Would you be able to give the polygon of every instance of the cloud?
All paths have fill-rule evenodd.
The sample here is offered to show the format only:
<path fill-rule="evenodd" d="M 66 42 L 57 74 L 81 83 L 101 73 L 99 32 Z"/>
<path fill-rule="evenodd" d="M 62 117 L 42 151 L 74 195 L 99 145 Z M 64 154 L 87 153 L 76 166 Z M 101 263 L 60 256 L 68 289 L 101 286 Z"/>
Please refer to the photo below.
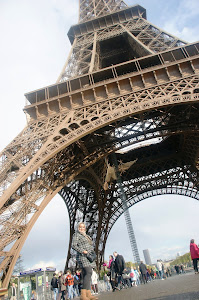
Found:
<path fill-rule="evenodd" d="M 0 25 L 2 29 L 1 34 L 0 61 L 1 68 L 0 72 L 1 94 L 0 126 L 1 130 L 0 149 L 2 149 L 22 130 L 26 123 L 23 108 L 25 104 L 24 93 L 37 89 L 55 82 L 64 64 L 71 46 L 68 40 L 67 33 L 71 25 L 78 22 L 78 1 L 64 0 L 33 0 L 9 0 L 0 2 Z M 199 241 L 198 230 L 194 223 L 198 220 L 199 210 L 198 203 L 193 199 L 171 195 L 153 198 L 138 203 L 130 209 L 131 216 L 140 255 L 143 258 L 142 250 L 149 248 L 151 255 L 154 259 L 175 256 L 177 252 L 187 253 L 190 238 L 194 238 Z M 68 249 L 69 229 L 69 221 L 66 206 L 59 196 L 51 201 L 35 224 L 22 250 L 22 254 L 26 267 L 52 263 L 60 270 L 64 267 Z M 166 0 L 141 0 L 138 2 L 147 9 L 148 20 L 154 24 L 183 39 L 190 41 L 198 40 L 198 0 Z M 124 255 L 127 260 L 134 261 L 123 215 L 115 224 L 108 238 L 105 255 L 106 259 L 115 250 Z M 128 0 L 127 4 L 132 5 L 132 1 Z"/>
<path fill-rule="evenodd" d="M 197 19 L 198 19 L 198 1 L 196 0 L 190 1 L 184 0 L 179 3 L 179 4 L 171 14 L 167 15 L 167 17 L 163 24 L 163 28 L 168 32 L 184 40 L 189 42 L 193 42 L 198 40 L 198 33 L 199 27 Z"/>
<path fill-rule="evenodd" d="M 154 262 L 159 258 L 165 259 L 168 258 L 175 258 L 178 252 L 185 253 L 189 252 L 189 242 L 192 237 L 199 240 L 198 232 L 194 222 L 192 220 L 197 220 L 199 211 L 198 202 L 194 199 L 182 196 L 172 195 L 164 195 L 150 198 L 139 203 L 130 208 L 130 213 L 133 226 L 140 256 L 143 260 L 143 249 L 150 249 L 150 253 Z M 108 238 L 105 254 L 105 259 L 116 250 L 119 253 L 124 255 L 125 259 L 133 261 L 133 257 L 125 222 L 123 215 L 119 219 L 114 226 Z M 118 241 L 118 236 L 119 238 L 119 244 Z"/>
<path fill-rule="evenodd" d="M 39 261 L 39 262 L 33 265 L 32 265 L 30 269 L 32 270 L 34 269 L 38 269 L 40 268 L 45 269 L 47 267 L 54 267 L 54 269 L 56 265 L 55 262 L 51 261 L 46 261 L 48 262 L 43 261 Z"/>

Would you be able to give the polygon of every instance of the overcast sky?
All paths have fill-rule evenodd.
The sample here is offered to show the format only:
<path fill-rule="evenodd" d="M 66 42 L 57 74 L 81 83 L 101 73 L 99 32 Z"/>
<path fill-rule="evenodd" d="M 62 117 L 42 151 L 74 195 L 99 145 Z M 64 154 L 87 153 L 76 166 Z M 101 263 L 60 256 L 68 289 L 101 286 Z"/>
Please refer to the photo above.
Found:
<path fill-rule="evenodd" d="M 0 113 L 0 146 L 1 150 L 22 130 L 26 123 L 23 108 L 25 104 L 24 93 L 55 83 L 66 60 L 70 47 L 67 35 L 70 26 L 78 22 L 78 0 L 0 0 L 0 30 L 1 34 L 0 61 L 1 106 Z M 143 249 L 149 249 L 153 262 L 160 258 L 165 259 L 175 257 L 177 252 L 184 253 L 189 250 L 189 240 L 194 237 L 199 244 L 198 224 L 199 204 L 196 200 L 184 197 L 167 195 L 145 200 L 131 208 L 130 211 L 141 258 Z M 31 268 L 53 265 L 59 269 L 63 269 L 67 253 L 69 232 L 67 209 L 61 197 L 57 195 L 46 208 L 32 230 L 22 250 L 22 254 L 26 269 Z M 149 21 L 184 40 L 191 42 L 198 41 L 199 22 L 198 0 L 147 0 L 135 1 L 125 1 L 129 5 L 139 4 L 147 9 L 147 17 Z M 124 217 L 121 217 L 111 231 L 105 252 L 106 257 L 115 250 L 124 255 L 126 261 L 133 260 L 125 224 Z"/>

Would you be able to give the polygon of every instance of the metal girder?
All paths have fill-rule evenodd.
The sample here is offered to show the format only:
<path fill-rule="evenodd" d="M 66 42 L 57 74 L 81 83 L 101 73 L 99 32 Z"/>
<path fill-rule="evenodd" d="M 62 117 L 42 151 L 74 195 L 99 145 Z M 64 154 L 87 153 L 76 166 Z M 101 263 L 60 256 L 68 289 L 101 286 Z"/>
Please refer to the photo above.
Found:
<path fill-rule="evenodd" d="M 138 57 L 160 52 L 177 47 L 185 45 L 187 43 L 157 27 L 146 20 L 139 11 L 139 6 L 135 6 L 122 11 L 117 12 L 117 21 L 107 16 L 101 17 L 96 25 L 97 20 L 96 19 L 91 23 L 85 24 L 82 29 L 81 23 L 71 28 L 68 34 L 73 44 L 72 48 L 66 63 L 59 77 L 57 82 L 62 82 L 72 77 L 78 76 L 103 68 L 100 63 L 101 52 L 105 47 L 102 42 L 116 39 L 116 44 L 120 44 L 118 38 L 122 37 L 127 43 L 123 50 L 129 51 L 126 57 L 126 61 Z M 120 57 L 119 63 L 125 61 L 125 59 Z M 114 46 L 111 42 L 110 49 Z M 115 58 L 113 64 L 117 64 Z"/>
<path fill-rule="evenodd" d="M 126 162 L 138 159 L 134 165 L 121 175 L 123 188 L 127 197 L 127 206 L 129 207 L 146 198 L 161 194 L 170 193 L 181 194 L 199 200 L 198 186 L 199 144 L 199 121 L 198 116 L 199 104 L 199 43 L 189 44 L 160 29 L 146 20 L 146 10 L 140 6 L 127 7 L 123 1 L 117 0 L 80 0 L 80 22 L 69 30 L 68 36 L 72 44 L 71 52 L 56 84 L 26 94 L 27 104 L 24 109 L 28 119 L 28 124 L 18 136 L 0 153 L 0 241 L 0 273 L 3 287 L 7 286 L 15 264 L 22 247 L 32 227 L 53 196 L 60 193 L 68 209 L 70 221 L 70 239 L 67 264 L 73 255 L 70 250 L 73 233 L 78 222 L 84 220 L 88 228 L 88 232 L 93 238 L 98 256 L 98 268 L 103 264 L 105 246 L 111 228 L 124 211 L 116 182 L 112 181 L 108 185 L 108 189 L 104 191 L 104 183 L 107 169 L 106 160 L 110 160 L 110 153 L 116 152 L 117 159 Z"/>
<path fill-rule="evenodd" d="M 88 20 L 114 12 L 124 8 L 127 7 L 127 6 L 124 1 L 120 0 L 79 0 L 79 22 L 84 22 Z"/>

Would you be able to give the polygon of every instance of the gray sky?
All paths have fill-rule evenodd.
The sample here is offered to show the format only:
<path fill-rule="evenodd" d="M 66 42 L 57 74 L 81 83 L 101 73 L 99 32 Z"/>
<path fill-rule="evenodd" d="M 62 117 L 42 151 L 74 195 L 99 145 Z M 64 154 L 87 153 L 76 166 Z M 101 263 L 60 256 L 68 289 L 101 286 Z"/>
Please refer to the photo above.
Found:
<path fill-rule="evenodd" d="M 23 108 L 25 104 L 24 93 L 52 84 L 56 81 L 66 60 L 70 47 L 67 35 L 69 28 L 78 21 L 78 0 L 60 0 L 0 0 L 0 24 L 1 36 L 0 59 L 1 106 L 0 113 L 0 125 L 1 131 L 0 146 L 1 150 L 22 130 L 26 122 Z M 190 238 L 194 238 L 199 242 L 198 226 L 199 204 L 196 200 L 184 197 L 167 195 L 145 200 L 131 208 L 130 211 L 141 258 L 143 249 L 149 249 L 153 262 L 158 258 L 164 259 L 176 256 L 177 252 L 186 253 L 188 249 Z M 26 268 L 31 268 L 46 265 L 55 265 L 59 269 L 63 268 L 67 252 L 69 230 L 67 210 L 62 199 L 57 195 L 46 208 L 32 230 L 22 250 L 22 254 Z M 140 1 L 125 1 L 129 5 L 139 4 L 147 9 L 147 17 L 149 21 L 161 28 L 189 42 L 193 42 L 198 40 L 199 25 L 198 21 L 199 15 L 198 0 L 142 0 Z M 106 257 L 115 250 L 123 254 L 126 260 L 133 260 L 123 215 L 112 229 L 106 247 Z"/>

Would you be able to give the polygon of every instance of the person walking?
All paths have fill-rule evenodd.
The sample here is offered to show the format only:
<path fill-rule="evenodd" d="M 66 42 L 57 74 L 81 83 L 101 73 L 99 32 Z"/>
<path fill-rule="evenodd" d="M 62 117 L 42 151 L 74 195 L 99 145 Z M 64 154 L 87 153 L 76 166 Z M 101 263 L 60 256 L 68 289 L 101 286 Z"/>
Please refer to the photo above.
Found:
<path fill-rule="evenodd" d="M 55 274 L 54 272 L 53 277 L 51 280 L 51 284 L 52 290 L 54 294 L 54 300 L 57 300 L 58 290 L 58 280 L 56 276 L 56 272 Z"/>
<path fill-rule="evenodd" d="M 163 275 L 162 264 L 160 260 L 157 260 L 157 264 L 156 264 L 158 272 L 159 272 L 160 279 L 163 280 L 164 280 Z"/>
<path fill-rule="evenodd" d="M 104 282 L 106 287 L 106 291 L 109 291 L 110 290 L 109 281 L 109 280 L 106 272 L 103 277 Z"/>
<path fill-rule="evenodd" d="M 83 285 L 83 278 L 82 271 L 81 270 L 77 270 L 76 272 L 76 276 L 77 275 L 79 279 L 78 283 L 79 295 L 80 297 L 82 287 Z"/>
<path fill-rule="evenodd" d="M 91 282 L 91 286 L 94 293 L 94 294 L 98 294 L 98 279 L 99 277 L 95 269 L 92 270 Z"/>
<path fill-rule="evenodd" d="M 32 291 L 31 300 L 37 300 L 36 292 L 34 291 Z"/>
<path fill-rule="evenodd" d="M 78 275 L 77 276 L 77 272 L 74 272 L 73 275 L 74 279 L 74 283 L 73 288 L 77 296 L 80 296 L 79 285 L 80 279 Z"/>
<path fill-rule="evenodd" d="M 136 284 L 137 278 L 133 268 L 131 268 L 130 277 L 131 281 L 131 285 L 133 286 L 137 286 L 137 282 Z"/>
<path fill-rule="evenodd" d="M 198 247 L 195 243 L 194 239 L 191 239 L 190 244 L 190 250 L 191 258 L 193 262 L 193 265 L 195 272 L 196 275 L 198 272 L 198 267 L 199 253 L 199 249 Z"/>
<path fill-rule="evenodd" d="M 16 297 L 17 295 L 17 291 L 15 283 L 12 283 L 11 290 L 11 300 L 16 300 L 17 298 Z"/>
<path fill-rule="evenodd" d="M 114 259 L 112 255 L 109 256 L 109 261 L 108 268 L 110 271 L 109 270 L 108 275 L 110 278 L 110 282 L 112 289 L 113 292 L 115 292 L 115 290 L 119 288 L 116 288 L 116 284 L 115 281 L 116 277 L 115 268 L 115 263 Z"/>
<path fill-rule="evenodd" d="M 73 299 L 73 295 L 76 294 L 73 288 L 74 282 L 74 276 L 72 275 L 70 270 L 68 270 L 66 276 L 65 280 L 65 284 L 67 288 L 68 295 L 68 299 Z"/>
<path fill-rule="evenodd" d="M 122 274 L 123 274 L 125 267 L 125 263 L 124 259 L 122 255 L 119 255 L 116 251 L 114 252 L 113 253 L 113 254 L 115 258 L 115 271 L 117 278 L 117 283 L 118 281 L 117 285 L 120 290 L 122 287 L 121 282 L 123 282 Z"/>
<path fill-rule="evenodd" d="M 95 268 L 96 266 L 95 260 L 96 256 L 94 250 L 93 244 L 91 239 L 86 233 L 86 228 L 85 224 L 83 222 L 79 223 L 78 228 L 73 237 L 72 244 L 72 248 L 77 252 L 76 259 L 78 264 L 81 269 L 82 267 L 83 282 L 83 286 L 81 290 L 81 293 L 80 300 L 86 300 L 90 299 L 92 300 L 99 299 L 92 295 L 91 294 L 91 282 L 92 268 Z"/>
<path fill-rule="evenodd" d="M 147 283 L 147 268 L 145 264 L 143 262 L 142 260 L 139 266 L 139 269 L 141 273 L 141 277 L 142 281 L 144 284 Z"/>
<path fill-rule="evenodd" d="M 62 299 L 65 300 L 65 294 L 66 290 L 65 281 L 62 270 L 59 274 L 58 281 L 58 292 L 59 292 L 58 296 L 58 300 Z"/>

